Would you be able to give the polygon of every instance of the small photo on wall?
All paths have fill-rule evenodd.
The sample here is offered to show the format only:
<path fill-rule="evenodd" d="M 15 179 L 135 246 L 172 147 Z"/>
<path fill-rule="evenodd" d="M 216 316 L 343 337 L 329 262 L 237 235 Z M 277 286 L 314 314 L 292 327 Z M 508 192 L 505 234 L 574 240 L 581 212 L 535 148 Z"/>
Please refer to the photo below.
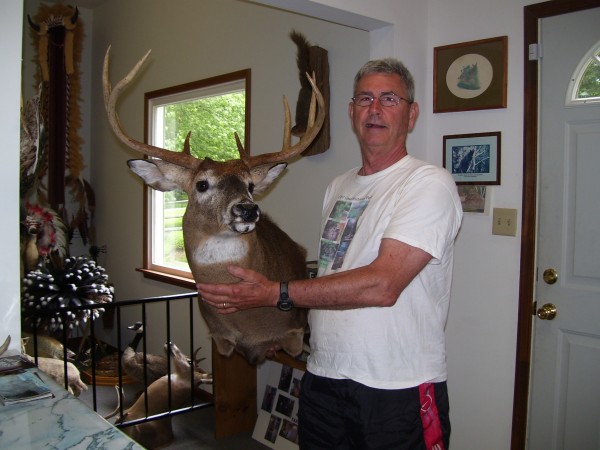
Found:
<path fill-rule="evenodd" d="M 264 439 L 272 443 L 275 443 L 277 439 L 278 431 L 280 427 L 282 420 L 279 416 L 270 415 L 268 426 L 265 432 Z"/>
<path fill-rule="evenodd" d="M 465 213 L 488 215 L 489 213 L 489 205 L 490 191 L 487 186 L 479 185 L 459 185 L 457 188 L 464 214 Z"/>
<path fill-rule="evenodd" d="M 285 365 L 283 365 L 281 370 L 280 377 L 278 385 L 278 389 L 284 391 L 289 391 L 293 373 L 293 368 Z"/>
<path fill-rule="evenodd" d="M 277 390 L 274 386 L 267 385 L 266 387 L 261 406 L 261 409 L 268 412 L 272 412 L 273 405 L 277 394 Z"/>
<path fill-rule="evenodd" d="M 283 438 L 297 445 L 298 445 L 298 425 L 295 423 L 287 420 L 283 420 L 283 423 L 279 435 Z"/>

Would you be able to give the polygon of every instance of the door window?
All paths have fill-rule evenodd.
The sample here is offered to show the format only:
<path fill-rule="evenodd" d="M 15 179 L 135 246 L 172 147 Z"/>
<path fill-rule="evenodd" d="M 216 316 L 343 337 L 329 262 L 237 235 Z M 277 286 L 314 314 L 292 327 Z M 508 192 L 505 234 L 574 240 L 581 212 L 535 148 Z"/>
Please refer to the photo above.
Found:
<path fill-rule="evenodd" d="M 567 95 L 567 106 L 571 106 L 581 104 L 586 104 L 592 102 L 600 102 L 600 41 L 590 49 L 582 59 L 576 69 L 571 78 Z"/>

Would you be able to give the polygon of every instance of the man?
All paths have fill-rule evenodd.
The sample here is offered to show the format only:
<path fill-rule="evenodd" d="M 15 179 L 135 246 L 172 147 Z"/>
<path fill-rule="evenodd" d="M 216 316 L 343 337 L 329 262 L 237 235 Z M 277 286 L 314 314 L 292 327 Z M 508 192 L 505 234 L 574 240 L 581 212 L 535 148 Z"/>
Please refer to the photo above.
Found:
<path fill-rule="evenodd" d="M 200 297 L 227 313 L 252 307 L 286 305 L 286 293 L 296 306 L 310 308 L 311 351 L 302 383 L 299 413 L 300 448 L 305 449 L 448 449 L 450 431 L 444 330 L 448 312 L 454 243 L 462 218 L 462 210 L 453 179 L 445 170 L 415 159 L 407 153 L 406 140 L 418 117 L 419 108 L 414 99 L 414 82 L 408 70 L 396 59 L 385 59 L 367 62 L 355 76 L 354 95 L 349 105 L 349 116 L 361 150 L 362 166 L 337 177 L 329 186 L 325 195 L 319 258 L 319 275 L 316 279 L 291 281 L 287 284 L 269 280 L 258 274 L 235 266 L 229 269 L 241 282 L 231 285 L 198 285 Z"/>

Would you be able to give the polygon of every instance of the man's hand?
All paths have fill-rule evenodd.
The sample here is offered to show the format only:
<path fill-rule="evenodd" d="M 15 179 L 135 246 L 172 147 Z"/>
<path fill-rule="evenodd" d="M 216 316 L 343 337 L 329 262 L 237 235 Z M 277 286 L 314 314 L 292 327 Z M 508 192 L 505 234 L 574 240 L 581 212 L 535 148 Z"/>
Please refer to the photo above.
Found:
<path fill-rule="evenodd" d="M 240 279 L 239 283 L 227 284 L 217 284 L 197 283 L 199 297 L 202 301 L 218 309 L 219 312 L 224 314 L 257 307 L 271 306 L 275 306 L 279 295 L 279 283 L 269 280 L 258 272 L 237 266 L 232 265 L 228 267 L 229 273 L 235 277 Z"/>

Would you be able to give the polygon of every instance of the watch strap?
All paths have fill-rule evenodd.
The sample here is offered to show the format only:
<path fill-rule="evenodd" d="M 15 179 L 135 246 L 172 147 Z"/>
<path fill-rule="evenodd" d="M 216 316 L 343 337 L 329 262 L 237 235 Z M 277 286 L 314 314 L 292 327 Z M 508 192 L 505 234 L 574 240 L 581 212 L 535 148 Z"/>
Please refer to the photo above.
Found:
<path fill-rule="evenodd" d="M 278 308 L 283 311 L 290 311 L 293 307 L 293 303 L 289 295 L 288 290 L 288 282 L 283 280 L 280 284 L 280 292 L 279 299 L 277 303 Z"/>

